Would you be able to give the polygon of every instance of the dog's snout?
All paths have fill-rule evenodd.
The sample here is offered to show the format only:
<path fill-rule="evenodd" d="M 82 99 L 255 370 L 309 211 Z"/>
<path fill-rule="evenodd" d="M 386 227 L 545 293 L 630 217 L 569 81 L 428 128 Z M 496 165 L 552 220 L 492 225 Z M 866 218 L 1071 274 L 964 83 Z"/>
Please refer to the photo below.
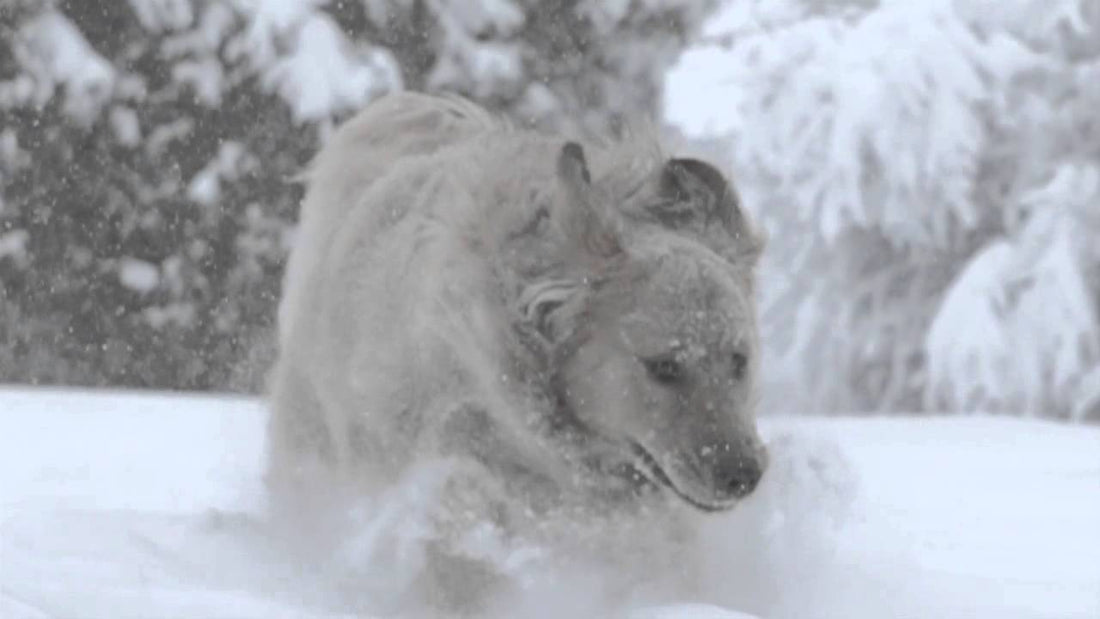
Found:
<path fill-rule="evenodd" d="M 721 464 L 716 474 L 722 488 L 728 495 L 741 498 L 748 495 L 756 488 L 763 474 L 763 468 L 758 459 L 750 456 L 736 456 Z"/>
<path fill-rule="evenodd" d="M 764 473 L 765 466 L 764 457 L 755 450 L 747 449 L 737 449 L 731 445 L 722 447 L 710 451 L 709 455 L 711 474 L 715 490 L 729 497 L 741 498 L 750 494 L 757 486 Z"/>

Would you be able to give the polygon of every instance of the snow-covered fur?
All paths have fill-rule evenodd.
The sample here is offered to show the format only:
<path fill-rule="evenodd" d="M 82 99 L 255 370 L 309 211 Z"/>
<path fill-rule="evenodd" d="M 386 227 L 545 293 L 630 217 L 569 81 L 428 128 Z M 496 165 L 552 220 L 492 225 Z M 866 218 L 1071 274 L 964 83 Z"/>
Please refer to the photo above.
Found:
<path fill-rule="evenodd" d="M 629 512 L 640 504 L 686 504 L 705 511 L 726 509 L 753 490 L 766 465 L 754 418 L 757 341 L 752 278 L 762 242 L 745 219 L 735 192 L 717 170 L 697 160 L 665 158 L 650 130 L 639 130 L 622 139 L 584 141 L 516 129 L 465 100 L 404 93 L 382 97 L 340 128 L 310 167 L 297 244 L 289 263 L 280 317 L 280 353 L 272 381 L 269 477 L 272 488 L 284 498 L 309 482 L 307 471 L 324 470 L 354 481 L 362 492 L 382 492 L 424 459 L 452 458 L 483 471 L 502 489 L 498 498 L 530 515 L 565 506 Z"/>

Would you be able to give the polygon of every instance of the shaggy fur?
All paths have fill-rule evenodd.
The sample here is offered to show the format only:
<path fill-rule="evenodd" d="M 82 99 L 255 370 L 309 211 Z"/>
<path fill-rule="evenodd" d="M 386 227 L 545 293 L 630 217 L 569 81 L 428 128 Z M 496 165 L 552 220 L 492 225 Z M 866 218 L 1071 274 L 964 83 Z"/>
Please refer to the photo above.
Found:
<path fill-rule="evenodd" d="M 676 497 L 703 511 L 726 509 L 752 490 L 766 466 L 753 412 L 757 349 L 752 273 L 762 243 L 747 221 L 735 192 L 718 171 L 699 160 L 666 158 L 649 130 L 618 140 L 577 140 L 516 129 L 467 101 L 405 93 L 382 97 L 340 128 L 313 163 L 279 313 L 279 359 L 272 379 L 269 482 L 284 497 L 308 482 L 305 471 L 320 469 L 353 479 L 364 492 L 383 490 L 424 457 L 451 456 L 483 468 L 504 486 L 504 497 L 530 513 L 565 504 L 629 511 L 640 502 Z"/>

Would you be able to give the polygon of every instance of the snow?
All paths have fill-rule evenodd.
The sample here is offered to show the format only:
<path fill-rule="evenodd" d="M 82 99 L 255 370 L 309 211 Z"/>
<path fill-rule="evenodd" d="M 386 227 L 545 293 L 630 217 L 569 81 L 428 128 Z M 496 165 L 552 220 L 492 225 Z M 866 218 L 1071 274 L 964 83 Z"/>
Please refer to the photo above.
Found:
<path fill-rule="evenodd" d="M 255 168 L 258 164 L 256 160 L 240 142 L 230 140 L 222 142 L 216 155 L 206 166 L 196 173 L 188 185 L 187 195 L 190 200 L 207 207 L 215 207 L 221 197 L 223 181 L 235 181 L 245 172 Z"/>
<path fill-rule="evenodd" d="M 668 73 L 663 103 L 665 119 L 686 136 L 713 144 L 748 208 L 771 238 L 760 264 L 761 339 L 764 344 L 764 397 L 819 410 L 981 410 L 1082 420 L 1096 414 L 1100 333 L 1097 285 L 1100 280 L 1100 167 L 1091 119 L 1097 106 L 1097 21 L 1096 2 L 1017 0 L 931 0 L 924 2 L 808 2 L 797 0 L 726 1 Z"/>
<path fill-rule="evenodd" d="M 701 520 L 711 551 L 698 557 L 714 599 L 687 599 L 624 612 L 623 616 L 641 619 L 681 617 L 744 618 L 737 610 L 769 617 L 1044 617 L 1068 619 L 1100 616 L 1100 428 L 981 416 L 958 418 L 852 419 L 770 418 L 761 424 L 774 456 L 770 475 L 751 500 L 729 514 Z M 335 573 L 287 560 L 261 523 L 266 504 L 260 483 L 265 412 L 255 400 L 231 397 L 7 388 L 0 391 L 0 616 L 12 618 L 198 616 L 333 618 L 359 616 L 334 585 Z M 569 589 L 540 601 L 554 610 L 570 607 Z"/>
<path fill-rule="evenodd" d="M 644 609 L 630 613 L 630 619 L 754 619 L 749 615 L 727 610 L 712 605 L 694 604 L 682 604 L 668 607 L 657 607 Z"/>
<path fill-rule="evenodd" d="M 37 103 L 43 104 L 53 96 L 57 87 L 65 86 L 65 109 L 69 116 L 82 122 L 90 124 L 108 96 L 116 78 L 115 71 L 110 63 L 96 52 L 77 27 L 60 12 L 46 11 L 22 27 L 21 34 L 26 44 L 24 62 L 35 76 L 37 90 L 35 97 Z"/>
<path fill-rule="evenodd" d="M 1056 405 L 1083 420 L 1091 394 L 1088 375 L 1100 359 L 1100 331 L 1088 273 L 1083 268 L 1082 247 L 1092 244 L 1077 214 L 1087 212 L 1098 192 L 1100 173 L 1092 166 L 1064 166 L 1043 189 L 1031 192 L 1023 202 L 1033 210 L 1016 238 L 994 241 L 974 255 L 950 287 L 929 330 L 926 343 L 933 408 L 939 404 L 952 408 L 969 407 L 1014 409 L 1035 415 Z M 1064 196 L 1077 196 L 1078 204 L 1063 202 Z"/>
<path fill-rule="evenodd" d="M 188 185 L 187 192 L 187 197 L 192 201 L 202 205 L 211 206 L 216 204 L 220 198 L 221 188 L 217 167 L 213 166 L 208 166 L 197 172 Z"/>
<path fill-rule="evenodd" d="M 169 29 L 175 30 L 185 28 L 193 22 L 194 17 L 192 7 L 192 3 L 186 0 L 130 0 L 130 4 L 143 27 L 154 32 Z"/>
<path fill-rule="evenodd" d="M 298 121 L 323 119 L 335 112 L 359 108 L 379 92 L 391 89 L 396 85 L 393 81 L 396 72 L 392 70 L 392 58 L 385 52 L 375 51 L 366 62 L 350 57 L 344 50 L 348 45 L 338 26 L 330 17 L 311 16 L 303 23 L 297 36 L 297 46 L 294 53 L 276 62 L 263 78 L 265 86 L 276 91 L 290 104 Z M 387 73 L 390 79 L 380 80 L 379 75 Z"/>
<path fill-rule="evenodd" d="M 0 233 L 0 260 L 6 258 L 10 258 L 18 264 L 23 264 L 27 261 L 26 247 L 29 237 L 29 233 L 25 230 L 15 230 L 7 232 Z"/>
<path fill-rule="evenodd" d="M 173 78 L 176 82 L 189 85 L 194 91 L 199 101 L 212 108 L 216 108 L 221 104 L 222 94 L 225 83 L 225 76 L 221 66 L 214 58 L 208 57 L 198 61 L 182 61 L 174 65 L 172 69 Z"/>
<path fill-rule="evenodd" d="M 118 142 L 124 146 L 134 148 L 139 145 L 142 137 L 141 133 L 140 122 L 136 112 L 132 108 L 124 106 L 115 106 L 110 112 L 109 117 L 109 121 L 114 131 Z"/>
<path fill-rule="evenodd" d="M 390 52 L 381 48 L 358 49 L 342 32 L 338 24 L 318 8 L 323 2 L 312 0 L 293 2 L 282 0 L 255 0 L 241 5 L 250 15 L 251 22 L 243 38 L 233 42 L 227 52 L 230 57 L 245 56 L 262 69 L 262 82 L 265 88 L 278 94 L 291 106 L 295 119 L 300 122 L 322 120 L 334 114 L 356 109 L 379 94 L 400 88 L 401 78 L 396 61 Z M 289 47 L 287 53 L 280 53 L 279 47 Z"/>
<path fill-rule="evenodd" d="M 453 12 L 449 10 L 439 13 L 441 34 L 447 42 L 445 46 L 446 52 L 441 54 L 427 77 L 429 89 L 462 91 L 462 86 L 468 84 L 472 87 L 470 94 L 476 99 L 484 99 L 513 89 L 523 79 L 523 63 L 521 58 L 522 46 L 510 41 L 486 41 L 481 38 L 486 33 L 498 29 L 502 34 L 521 25 L 523 20 L 497 9 L 497 14 L 462 11 Z"/>
<path fill-rule="evenodd" d="M 947 243 L 947 216 L 954 215 L 971 225 L 977 218 L 972 199 L 974 171 L 984 137 L 981 112 L 986 93 L 984 78 L 1005 53 L 982 41 L 957 17 L 949 1 L 916 3 L 889 3 L 851 23 L 841 18 L 813 17 L 774 30 L 742 22 L 750 19 L 730 12 L 719 14 L 711 24 L 729 22 L 731 45 L 700 45 L 688 51 L 670 72 L 665 104 L 666 118 L 692 136 L 732 134 L 739 161 L 752 162 L 799 186 L 797 198 L 805 219 L 818 222 L 825 238 L 833 242 L 845 228 L 880 225 L 898 241 Z M 912 213 L 917 202 L 928 214 L 916 219 Z"/>
<path fill-rule="evenodd" d="M 160 278 L 157 266 L 146 261 L 130 257 L 120 258 L 118 269 L 119 273 L 119 280 L 122 285 L 136 292 L 145 293 L 149 292 L 157 286 Z"/>
<path fill-rule="evenodd" d="M 523 11 L 510 0 L 486 0 L 476 3 L 472 3 L 461 0 L 442 0 L 439 5 L 441 15 L 452 15 L 460 23 L 463 30 L 471 34 L 487 37 L 496 34 L 507 36 L 513 35 L 523 27 L 526 17 Z"/>

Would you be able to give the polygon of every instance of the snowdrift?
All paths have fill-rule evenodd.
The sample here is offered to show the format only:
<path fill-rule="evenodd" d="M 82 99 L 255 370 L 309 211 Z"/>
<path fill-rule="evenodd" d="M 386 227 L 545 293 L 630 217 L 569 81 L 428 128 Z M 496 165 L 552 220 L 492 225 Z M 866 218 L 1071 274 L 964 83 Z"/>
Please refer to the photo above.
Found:
<path fill-rule="evenodd" d="M 729 514 L 704 520 L 708 550 L 697 557 L 704 568 L 703 597 L 621 608 L 622 616 L 634 618 L 709 617 L 968 617 L 1085 619 L 1100 615 L 1100 428 L 970 415 L 952 418 L 868 419 L 764 418 L 762 428 L 776 458 L 766 483 L 751 500 Z M 347 571 L 288 561 L 263 525 L 264 499 L 260 484 L 265 412 L 251 399 L 164 394 L 62 391 L 12 388 L 0 391 L 0 615 L 6 618 L 295 617 L 318 619 L 361 616 Z M 517 613 L 545 616 L 574 616 L 583 607 L 586 583 L 563 580 L 555 587 L 532 586 L 532 600 L 518 602 Z"/>

